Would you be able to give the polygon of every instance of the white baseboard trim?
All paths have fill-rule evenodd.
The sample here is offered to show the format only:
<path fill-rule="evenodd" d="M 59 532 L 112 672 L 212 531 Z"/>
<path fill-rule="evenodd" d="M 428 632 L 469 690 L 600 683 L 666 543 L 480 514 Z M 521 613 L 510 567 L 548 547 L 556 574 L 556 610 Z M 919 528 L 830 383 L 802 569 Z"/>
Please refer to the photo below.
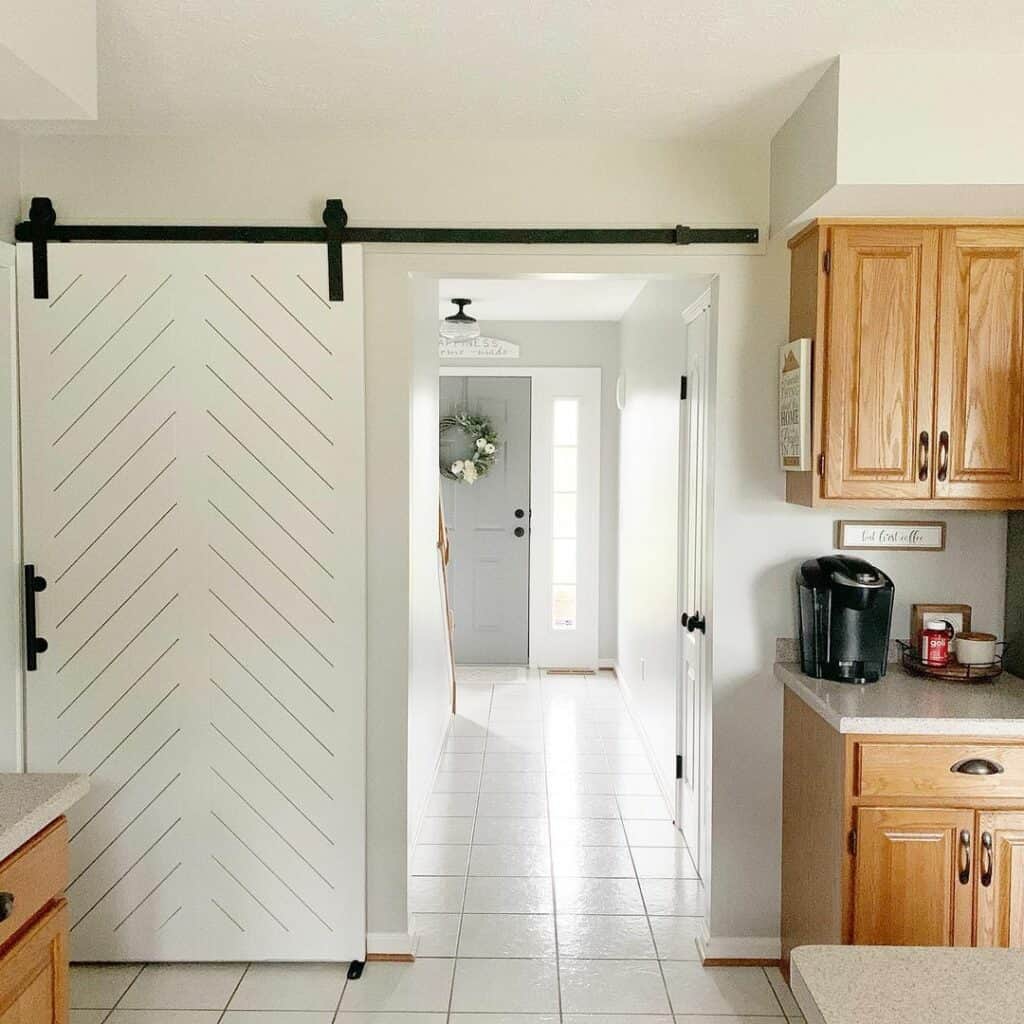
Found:
<path fill-rule="evenodd" d="M 661 795 L 664 801 L 671 820 L 675 821 L 676 811 L 674 792 L 674 779 L 671 785 L 663 777 L 662 772 L 655 756 L 653 746 L 637 711 L 628 681 L 619 663 L 616 659 L 612 666 L 623 693 L 627 710 L 633 723 L 637 730 L 643 744 L 647 758 L 651 766 Z"/>
<path fill-rule="evenodd" d="M 616 665 L 616 658 L 600 658 L 598 661 L 598 665 L 600 669 L 610 669 L 617 672 Z"/>
<path fill-rule="evenodd" d="M 368 954 L 395 956 L 415 956 L 419 938 L 413 933 L 368 933 L 366 937 L 366 949 Z"/>
<path fill-rule="evenodd" d="M 710 937 L 707 932 L 707 921 L 702 926 L 702 932 L 697 941 L 702 960 L 726 961 L 731 960 L 741 961 L 754 960 L 779 960 L 781 956 L 781 937 Z"/>

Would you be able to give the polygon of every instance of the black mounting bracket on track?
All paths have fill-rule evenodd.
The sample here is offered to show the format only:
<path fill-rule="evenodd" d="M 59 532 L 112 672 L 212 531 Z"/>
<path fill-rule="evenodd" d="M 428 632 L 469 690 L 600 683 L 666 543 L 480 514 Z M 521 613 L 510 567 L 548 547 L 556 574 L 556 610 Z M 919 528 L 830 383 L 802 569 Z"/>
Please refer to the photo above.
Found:
<path fill-rule="evenodd" d="M 760 242 L 759 228 L 695 228 L 678 224 L 673 228 L 432 228 L 348 227 L 348 214 L 341 199 L 327 199 L 323 215 L 324 227 L 152 225 L 59 225 L 53 203 L 46 197 L 34 197 L 31 204 L 29 220 L 15 225 L 15 241 L 33 243 L 34 298 L 48 298 L 47 244 L 51 242 L 100 241 L 229 242 L 298 242 L 326 244 L 327 252 L 329 296 L 331 302 L 343 301 L 342 247 L 344 243 L 395 244 L 560 245 L 649 245 L 684 246 L 707 244 L 748 245 Z"/>

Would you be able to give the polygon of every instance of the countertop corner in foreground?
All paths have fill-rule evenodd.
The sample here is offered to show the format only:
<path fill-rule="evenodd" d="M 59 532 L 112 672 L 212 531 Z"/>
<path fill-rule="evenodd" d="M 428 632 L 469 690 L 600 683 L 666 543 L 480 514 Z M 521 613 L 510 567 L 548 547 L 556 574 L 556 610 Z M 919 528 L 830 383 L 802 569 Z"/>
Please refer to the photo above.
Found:
<path fill-rule="evenodd" d="M 969 684 L 945 682 L 912 675 L 898 664 L 890 664 L 887 674 L 877 683 L 862 685 L 838 683 L 805 675 L 797 663 L 777 662 L 774 667 L 775 677 L 840 733 L 914 735 L 942 735 L 1017 738 L 1024 738 L 1024 680 L 1006 672 L 992 683 Z"/>
<path fill-rule="evenodd" d="M 961 1024 L 972 1021 L 1005 1022 L 1020 1020 L 1024 997 L 1024 971 L 1019 950 L 956 947 L 806 946 L 793 949 L 791 961 L 791 986 L 808 1024 Z"/>
<path fill-rule="evenodd" d="M 0 773 L 0 860 L 4 859 L 65 812 L 88 792 L 90 782 L 86 776 L 66 773 Z"/>

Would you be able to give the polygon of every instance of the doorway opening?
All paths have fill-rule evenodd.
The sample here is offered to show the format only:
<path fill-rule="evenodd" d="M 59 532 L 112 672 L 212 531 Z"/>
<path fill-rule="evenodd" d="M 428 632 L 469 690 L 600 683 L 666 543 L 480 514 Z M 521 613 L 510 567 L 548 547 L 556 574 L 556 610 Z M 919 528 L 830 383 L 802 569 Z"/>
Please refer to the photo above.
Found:
<path fill-rule="evenodd" d="M 450 664 L 458 697 L 432 786 L 425 786 L 417 827 L 412 829 L 410 906 L 424 935 L 443 925 L 461 935 L 480 927 L 484 904 L 511 913 L 513 891 L 548 873 L 553 892 L 578 886 L 612 890 L 635 885 L 642 917 L 641 890 L 671 894 L 675 930 L 691 947 L 702 911 L 709 858 L 710 769 L 711 484 L 715 318 L 713 277 L 545 276 L 526 278 L 440 278 L 418 283 L 414 461 L 435 460 L 432 486 L 413 507 L 424 518 L 444 507 L 450 621 L 439 612 L 433 622 L 453 626 Z M 452 471 L 477 440 L 440 426 L 462 413 L 481 419 L 501 439 L 493 465 L 471 483 Z M 481 337 L 459 348 L 438 338 L 438 326 L 455 296 L 471 298 Z M 429 907 L 451 871 L 467 878 L 459 921 Z M 418 399 L 433 387 L 432 419 Z M 478 888 L 489 899 L 469 900 Z"/>

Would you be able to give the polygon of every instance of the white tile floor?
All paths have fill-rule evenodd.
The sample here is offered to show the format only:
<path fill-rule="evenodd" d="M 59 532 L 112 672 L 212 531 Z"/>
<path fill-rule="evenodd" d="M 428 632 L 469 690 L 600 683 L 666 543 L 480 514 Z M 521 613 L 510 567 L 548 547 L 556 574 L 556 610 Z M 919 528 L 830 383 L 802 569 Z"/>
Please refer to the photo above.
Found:
<path fill-rule="evenodd" d="M 717 1024 L 800 1021 L 799 1012 L 777 969 L 701 967 L 695 943 L 703 910 L 702 887 L 688 852 L 670 818 L 613 676 L 552 678 L 523 670 L 474 668 L 460 671 L 459 706 L 412 862 L 409 896 L 420 947 L 414 964 L 369 963 L 361 980 L 346 983 L 346 965 L 221 965 L 75 966 L 72 973 L 72 1024 L 590 1024 Z"/>

